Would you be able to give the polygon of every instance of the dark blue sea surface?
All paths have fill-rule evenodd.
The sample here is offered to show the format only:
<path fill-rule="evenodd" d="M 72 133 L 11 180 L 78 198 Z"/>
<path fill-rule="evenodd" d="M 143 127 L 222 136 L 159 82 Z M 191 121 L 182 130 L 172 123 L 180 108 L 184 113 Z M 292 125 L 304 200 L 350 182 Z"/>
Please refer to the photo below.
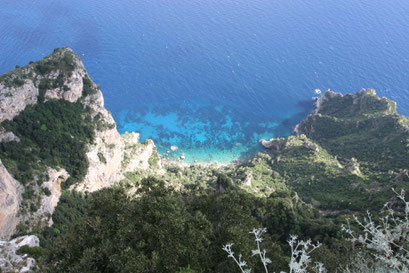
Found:
<path fill-rule="evenodd" d="M 201 0 L 69 0 L 2 0 L 0 7 L 0 74 L 12 70 L 17 64 L 21 66 L 51 53 L 54 48 L 68 46 L 81 56 L 88 71 L 95 81 L 101 84 L 106 106 L 113 114 L 121 133 L 128 131 L 140 131 L 142 139 L 153 138 L 161 153 L 166 153 L 171 144 L 180 147 L 173 157 L 185 153 L 187 161 L 211 161 L 226 162 L 253 154 L 260 149 L 257 139 L 290 135 L 294 126 L 312 110 L 314 89 L 329 89 L 344 93 L 358 91 L 362 88 L 375 88 L 379 94 L 397 101 L 399 113 L 409 115 L 409 1 L 405 0 Z"/>

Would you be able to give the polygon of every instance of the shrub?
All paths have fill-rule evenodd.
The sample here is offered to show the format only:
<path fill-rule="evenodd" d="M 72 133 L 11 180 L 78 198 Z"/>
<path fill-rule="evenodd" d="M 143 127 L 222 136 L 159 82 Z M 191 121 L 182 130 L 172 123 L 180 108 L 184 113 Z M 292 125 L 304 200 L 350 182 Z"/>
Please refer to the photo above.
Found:
<path fill-rule="evenodd" d="M 100 162 L 104 164 L 108 163 L 107 162 L 106 159 L 102 153 L 100 152 L 99 151 L 97 155 L 98 157 Z"/>
<path fill-rule="evenodd" d="M 94 89 L 91 79 L 87 76 L 84 76 L 83 79 L 83 91 L 82 96 L 85 97 L 89 95 L 96 93 L 95 87 Z"/>
<path fill-rule="evenodd" d="M 42 189 L 44 190 L 43 191 L 46 196 L 50 196 L 51 195 L 51 191 L 46 187 Z"/>
<path fill-rule="evenodd" d="M 16 254 L 21 255 L 27 254 L 27 255 L 36 259 L 39 259 L 43 254 L 44 256 L 45 250 L 41 247 L 31 247 L 27 245 L 22 245 L 16 252 Z"/>

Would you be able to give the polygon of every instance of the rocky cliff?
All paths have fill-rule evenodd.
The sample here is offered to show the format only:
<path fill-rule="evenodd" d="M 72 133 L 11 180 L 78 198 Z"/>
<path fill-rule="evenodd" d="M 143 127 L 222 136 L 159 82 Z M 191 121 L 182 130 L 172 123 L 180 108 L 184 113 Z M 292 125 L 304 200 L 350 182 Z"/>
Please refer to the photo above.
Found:
<path fill-rule="evenodd" d="M 19 209 L 22 199 L 22 194 L 24 190 L 23 186 L 16 180 L 11 176 L 1 161 L 0 162 L 0 238 L 9 238 L 11 234 L 13 234 L 18 223 L 18 213 Z"/>
<path fill-rule="evenodd" d="M 105 109 L 103 96 L 98 86 L 92 82 L 80 58 L 69 48 L 57 49 L 50 55 L 37 62 L 33 63 L 0 76 L 0 122 L 7 120 L 13 121 L 17 117 L 29 106 L 54 100 L 63 100 L 72 103 L 79 103 L 85 108 L 90 109 L 90 122 L 94 128 L 94 136 L 87 148 L 86 157 L 88 161 L 88 167 L 83 178 L 71 186 L 71 190 L 86 191 L 91 192 L 110 186 L 123 178 L 123 174 L 138 168 L 143 169 L 149 168 L 152 157 L 159 158 L 154 144 L 151 140 L 140 144 L 138 134 L 132 133 L 121 136 L 117 131 L 115 122 L 110 113 Z M 0 216 L 0 238 L 7 239 L 16 231 L 16 226 L 24 221 L 28 229 L 39 221 L 44 224 L 51 224 L 51 216 L 61 194 L 61 185 L 72 175 L 63 168 L 56 166 L 46 166 L 34 173 L 33 181 L 24 184 L 13 177 L 2 163 L 0 163 L 0 205 L 2 209 Z M 12 131 L 8 131 L 0 124 L 0 143 L 20 142 L 20 138 Z M 19 173 L 19 168 L 14 168 L 6 154 L 0 155 L 12 168 L 14 176 Z M 20 210 L 22 201 L 30 207 L 30 212 Z M 26 200 L 27 196 L 31 196 L 32 201 Z M 157 163 L 160 172 L 160 159 Z M 40 177 L 46 177 L 44 183 Z"/>

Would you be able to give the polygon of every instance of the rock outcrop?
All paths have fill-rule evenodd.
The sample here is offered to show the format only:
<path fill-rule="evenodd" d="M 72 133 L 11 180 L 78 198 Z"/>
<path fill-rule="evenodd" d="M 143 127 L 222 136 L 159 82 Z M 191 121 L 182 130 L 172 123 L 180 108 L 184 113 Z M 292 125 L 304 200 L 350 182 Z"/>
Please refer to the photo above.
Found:
<path fill-rule="evenodd" d="M 49 193 L 42 196 L 40 207 L 36 212 L 26 217 L 26 220 L 32 220 L 33 224 L 39 220 L 49 226 L 53 224 L 51 216 L 52 215 L 61 195 L 61 184 L 65 182 L 69 177 L 69 175 L 65 169 L 56 170 L 49 167 L 47 170 L 47 176 L 50 178 L 40 186 L 36 187 L 36 191 L 40 193 L 43 189 L 47 189 Z"/>
<path fill-rule="evenodd" d="M 287 139 L 285 138 L 272 138 L 269 140 L 260 139 L 259 141 L 262 146 L 267 149 L 271 149 L 277 152 L 279 152 L 281 148 L 282 145 L 286 143 Z"/>
<path fill-rule="evenodd" d="M 98 90 L 96 93 L 86 98 L 84 103 L 89 106 L 94 110 L 94 116 L 99 116 L 99 122 L 102 123 L 102 128 L 97 128 L 94 144 L 90 145 L 87 155 L 89 163 L 89 166 L 87 174 L 83 181 L 74 187 L 77 191 L 90 192 L 98 190 L 102 188 L 110 186 L 124 178 L 123 174 L 138 169 L 146 169 L 150 168 L 149 159 L 157 154 L 155 145 L 152 140 L 148 140 L 144 143 L 139 143 L 139 134 L 133 132 L 120 135 L 116 128 L 115 122 L 111 114 L 104 108 L 104 100 L 101 91 Z M 160 161 L 158 167 L 161 168 Z"/>
<path fill-rule="evenodd" d="M 20 140 L 14 133 L 6 131 L 4 128 L 0 128 L 0 143 L 3 142 L 13 142 L 11 141 L 19 142 Z"/>
<path fill-rule="evenodd" d="M 26 106 L 32 104 L 36 104 L 38 99 L 39 91 L 34 82 L 29 81 L 23 84 L 20 88 L 7 87 L 4 83 L 0 82 L 0 122 L 7 119 L 12 120 L 16 116 L 22 111 L 24 110 Z"/>
<path fill-rule="evenodd" d="M 41 84 L 45 85 L 48 80 L 48 87 L 44 95 L 44 100 L 53 99 L 63 99 L 71 102 L 75 102 L 82 96 L 83 84 L 83 78 L 87 73 L 79 57 L 69 48 L 55 50 L 54 53 L 37 62 L 15 70 L 1 76 L 0 83 L 0 122 L 6 119 L 11 120 L 29 105 L 37 103 L 41 92 Z M 58 81 L 58 84 L 50 84 L 51 81 Z M 61 67 L 62 62 L 66 67 Z M 63 71 L 68 67 L 69 71 Z"/>
<path fill-rule="evenodd" d="M 38 272 L 37 264 L 35 260 L 26 254 L 17 254 L 17 252 L 22 246 L 33 247 L 39 247 L 39 237 L 32 235 L 28 236 L 28 235 L 25 236 L 18 237 L 10 241 L 0 241 L 0 266 L 1 272 L 17 272 L 21 273 L 28 272 Z"/>
<path fill-rule="evenodd" d="M 354 158 L 352 158 L 346 165 L 344 169 L 348 172 L 350 173 L 358 176 L 361 175 L 361 171 L 360 170 L 358 161 Z"/>

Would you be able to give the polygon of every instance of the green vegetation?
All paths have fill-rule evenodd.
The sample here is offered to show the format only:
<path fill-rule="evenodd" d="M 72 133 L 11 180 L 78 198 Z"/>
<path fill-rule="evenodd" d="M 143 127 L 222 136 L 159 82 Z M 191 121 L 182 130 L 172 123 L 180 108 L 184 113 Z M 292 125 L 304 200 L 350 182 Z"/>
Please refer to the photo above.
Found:
<path fill-rule="evenodd" d="M 0 157 L 8 169 L 16 179 L 25 184 L 33 180 L 45 171 L 45 166 L 50 166 L 56 168 L 65 168 L 70 174 L 73 179 L 78 180 L 84 176 L 88 167 L 88 162 L 86 156 L 86 146 L 94 140 L 94 129 L 90 117 L 90 109 L 87 109 L 79 103 L 72 103 L 62 100 L 52 100 L 42 104 L 30 105 L 12 121 L 7 120 L 2 122 L 1 126 L 7 130 L 12 132 L 20 138 L 21 142 L 4 142 L 0 144 Z"/>
<path fill-rule="evenodd" d="M 97 89 L 95 89 L 94 85 L 90 78 L 88 76 L 84 76 L 83 79 L 83 94 L 82 92 L 83 97 L 85 97 L 89 95 L 93 94 L 97 92 Z"/>
<path fill-rule="evenodd" d="M 17 88 L 23 86 L 26 82 L 27 79 L 33 80 L 33 73 L 28 71 L 30 70 L 25 68 L 28 68 L 26 67 L 22 68 L 15 68 L 17 69 L 7 73 L 0 76 L 0 83 L 4 84 L 6 87 L 11 89 L 13 88 Z"/>
<path fill-rule="evenodd" d="M 100 151 L 97 155 L 99 159 L 100 162 L 106 164 L 107 163 L 106 159 L 102 153 Z"/>
<path fill-rule="evenodd" d="M 27 255 L 36 259 L 40 258 L 44 253 L 45 252 L 43 248 L 39 247 L 30 247 L 26 245 L 24 245 L 18 249 L 16 253 L 16 254 L 20 255 L 27 254 Z"/>
<path fill-rule="evenodd" d="M 218 191 L 192 186 L 183 191 L 176 191 L 171 187 L 166 187 L 163 182 L 152 178 L 141 180 L 135 195 L 131 195 L 122 187 L 104 189 L 90 195 L 84 216 L 75 220 L 69 219 L 63 232 L 46 247 L 48 253 L 43 258 L 43 263 L 48 266 L 50 272 L 177 272 L 186 267 L 195 272 L 236 272 L 231 262 L 226 259 L 221 246 L 229 241 L 235 240 L 237 248 L 248 254 L 254 248 L 252 235 L 247 232 L 256 226 L 267 226 L 269 236 L 265 242 L 273 252 L 269 255 L 276 260 L 283 261 L 276 264 L 274 271 L 286 269 L 286 259 L 283 255 L 289 251 L 286 241 L 289 234 L 294 233 L 325 242 L 327 247 L 317 254 L 317 258 L 326 257 L 328 269 L 333 269 L 346 260 L 348 246 L 337 238 L 337 227 L 330 221 L 322 219 L 317 212 L 306 205 L 292 192 L 277 192 L 268 197 L 257 197 L 231 185 L 225 184 L 225 191 Z M 256 271 L 262 269 L 256 264 L 250 264 Z M 328 256 L 329 251 L 335 254 Z M 227 177 L 220 177 L 221 181 Z M 61 210 L 58 206 L 56 212 Z"/>
<path fill-rule="evenodd" d="M 152 154 L 148 160 L 149 165 L 153 168 L 155 168 L 159 167 L 158 162 L 159 164 L 160 159 L 159 155 L 156 150 L 156 148 L 154 148 L 154 150 Z"/>
<path fill-rule="evenodd" d="M 396 103 L 387 99 L 379 98 L 376 94 L 375 90 L 371 89 L 367 89 L 355 94 L 347 94 L 343 96 L 337 95 L 331 97 L 330 93 L 325 93 L 323 97 L 328 98 L 321 106 L 319 113 L 320 114 L 337 118 L 346 119 L 359 120 L 369 118 L 381 117 L 387 115 L 397 115 L 397 108 Z"/>
<path fill-rule="evenodd" d="M 53 223 L 53 227 L 46 227 L 43 229 L 35 230 L 34 232 L 40 239 L 40 246 L 47 248 L 51 244 L 53 240 L 66 230 L 71 224 L 79 220 L 84 216 L 88 206 L 88 196 L 74 191 L 64 191 L 61 196 L 57 206 L 52 216 Z"/>
<path fill-rule="evenodd" d="M 111 124 L 105 121 L 104 121 L 103 117 L 101 113 L 98 113 L 98 114 L 94 116 L 93 121 L 94 124 L 96 124 L 96 127 L 98 131 L 103 131 L 108 129 L 112 129 L 115 128 L 116 124 L 114 123 Z M 85 89 L 84 89 L 83 93 L 83 97 L 85 97 Z M 85 88 L 85 84 L 84 87 Z M 90 94 L 89 92 L 88 94 Z"/>
<path fill-rule="evenodd" d="M 63 72 L 69 76 L 70 76 L 75 67 L 74 53 L 70 51 L 62 49 L 55 49 L 53 54 L 49 57 L 39 61 L 35 65 L 35 71 L 39 74 L 44 76 L 44 75 L 48 74 L 53 71 L 57 71 Z M 54 55 L 58 55 L 62 55 L 57 58 L 54 58 Z"/>

